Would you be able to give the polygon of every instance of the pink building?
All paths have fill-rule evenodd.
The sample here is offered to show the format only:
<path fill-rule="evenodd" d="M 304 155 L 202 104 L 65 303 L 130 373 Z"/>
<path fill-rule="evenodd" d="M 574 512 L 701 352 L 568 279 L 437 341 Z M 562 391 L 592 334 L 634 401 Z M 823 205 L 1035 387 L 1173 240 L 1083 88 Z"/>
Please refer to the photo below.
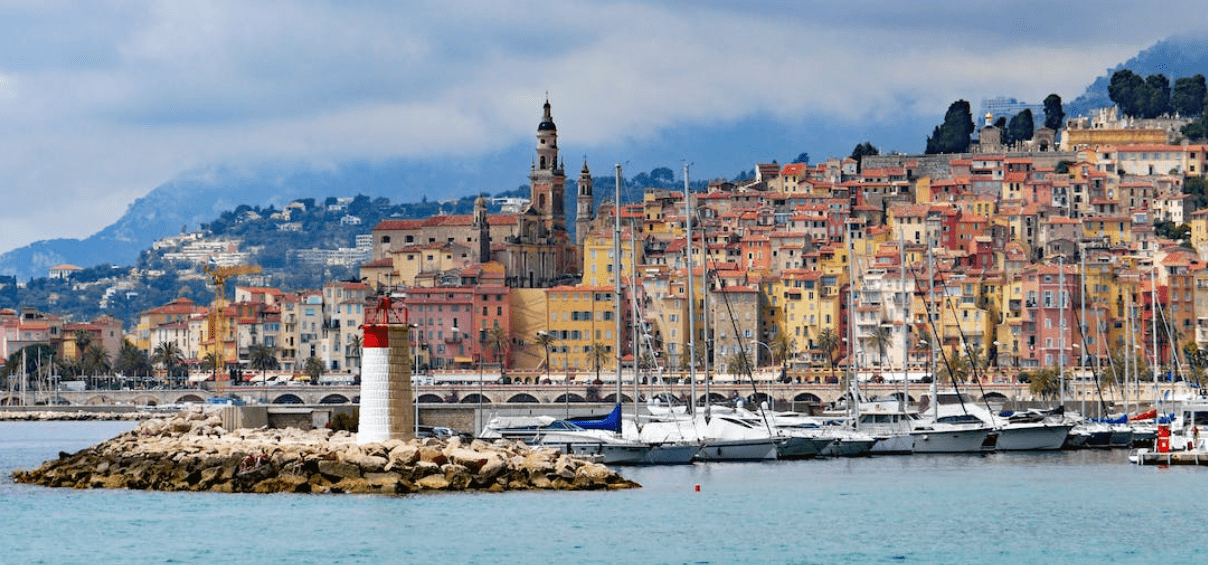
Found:
<path fill-rule="evenodd" d="M 475 369 L 481 363 L 508 366 L 511 340 L 509 288 L 500 284 L 484 284 L 472 286 L 456 286 L 407 289 L 403 304 L 407 309 L 413 330 L 410 335 L 420 364 L 419 369 Z M 503 341 L 497 345 L 492 334 L 504 336 Z"/>

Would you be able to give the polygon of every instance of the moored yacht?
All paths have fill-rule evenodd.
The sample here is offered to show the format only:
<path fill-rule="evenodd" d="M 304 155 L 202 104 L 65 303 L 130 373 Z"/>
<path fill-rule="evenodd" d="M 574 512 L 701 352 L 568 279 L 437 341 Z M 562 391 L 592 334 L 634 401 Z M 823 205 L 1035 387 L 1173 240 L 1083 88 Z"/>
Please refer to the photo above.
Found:
<path fill-rule="evenodd" d="M 649 455 L 651 447 L 645 443 L 626 440 L 614 432 L 607 430 L 585 429 L 570 421 L 556 419 L 549 416 L 531 416 L 511 417 L 497 416 L 490 419 L 478 437 L 482 439 L 511 439 L 535 446 L 551 447 L 570 455 L 599 457 L 604 464 L 641 464 Z"/>
<path fill-rule="evenodd" d="M 1042 420 L 1038 421 L 1014 421 L 995 414 L 966 395 L 955 393 L 940 393 L 938 397 L 938 421 L 943 422 L 947 419 L 972 422 L 972 418 L 984 425 L 992 427 L 996 437 L 994 449 L 1005 451 L 1036 450 L 1060 450 L 1074 424 L 1063 421 Z"/>

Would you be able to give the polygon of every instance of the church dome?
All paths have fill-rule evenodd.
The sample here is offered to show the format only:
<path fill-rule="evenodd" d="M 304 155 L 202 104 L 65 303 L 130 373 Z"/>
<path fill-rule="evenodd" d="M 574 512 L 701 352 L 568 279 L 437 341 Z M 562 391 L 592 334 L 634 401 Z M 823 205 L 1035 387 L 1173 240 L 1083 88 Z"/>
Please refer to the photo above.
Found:
<path fill-rule="evenodd" d="M 543 116 L 538 128 L 538 132 L 549 131 L 556 131 L 556 127 L 553 121 L 551 111 L 551 107 L 550 103 L 547 99 L 543 106 Z"/>

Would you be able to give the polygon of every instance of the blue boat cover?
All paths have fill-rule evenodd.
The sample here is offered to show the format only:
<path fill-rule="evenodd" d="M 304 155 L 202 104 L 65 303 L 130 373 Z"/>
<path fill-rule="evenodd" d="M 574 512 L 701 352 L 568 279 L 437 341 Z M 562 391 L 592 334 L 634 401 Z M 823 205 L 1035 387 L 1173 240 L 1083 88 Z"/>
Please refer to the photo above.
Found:
<path fill-rule="evenodd" d="M 619 402 L 608 415 L 603 417 L 576 417 L 569 420 L 579 427 L 586 429 L 597 429 L 613 431 L 615 433 L 620 433 L 622 424 L 621 413 L 621 405 Z"/>

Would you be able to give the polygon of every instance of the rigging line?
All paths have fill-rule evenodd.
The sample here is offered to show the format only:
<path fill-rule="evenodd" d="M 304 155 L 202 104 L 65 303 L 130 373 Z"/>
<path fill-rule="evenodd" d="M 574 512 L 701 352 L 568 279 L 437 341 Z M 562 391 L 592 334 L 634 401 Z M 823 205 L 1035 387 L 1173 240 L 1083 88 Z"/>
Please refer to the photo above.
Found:
<path fill-rule="evenodd" d="M 971 345 L 966 337 L 956 311 L 952 303 L 952 297 L 946 296 L 945 301 L 949 309 L 953 314 L 955 324 L 958 330 L 959 337 L 969 363 L 971 371 L 973 375 L 974 381 L 982 395 L 982 400 L 988 412 L 994 414 L 986 398 L 986 392 L 981 382 L 982 378 L 978 373 L 977 360 Z M 992 425 L 992 421 L 988 423 Z"/>
<path fill-rule="evenodd" d="M 931 332 L 935 341 L 932 347 L 933 351 L 938 350 L 942 361 L 947 371 L 958 400 L 960 403 L 963 411 L 967 414 L 967 410 L 958 384 L 955 377 L 955 373 L 946 353 L 942 347 L 934 347 L 941 342 L 935 323 L 934 314 L 932 311 L 932 305 L 930 300 L 924 300 L 925 309 Z M 911 275 L 915 282 L 916 290 L 921 286 L 918 283 L 919 276 L 915 271 L 914 266 L 910 266 L 910 271 Z M 929 284 L 929 288 L 934 287 L 934 279 Z M 938 397 L 932 401 L 938 406 Z M 935 374 L 931 378 L 936 379 Z"/>
<path fill-rule="evenodd" d="M 745 370 L 753 390 L 753 398 L 759 398 L 759 393 L 753 375 L 753 369 L 752 364 L 747 355 L 746 349 L 739 337 L 740 336 L 735 318 L 729 298 L 729 292 L 722 292 L 723 298 L 735 337 L 735 341 L 738 342 L 741 369 Z M 768 420 L 767 410 L 760 410 L 761 417 L 770 435 L 775 435 Z M 721 289 L 725 288 L 724 281 L 718 278 L 719 285 Z M 708 279 L 704 284 L 709 284 Z M 758 352 L 756 349 L 756 357 Z"/>
<path fill-rule="evenodd" d="M 1091 356 L 1090 349 L 1085 330 L 1086 326 L 1085 320 L 1078 310 L 1071 307 L 1070 310 L 1075 319 L 1075 321 L 1080 329 L 1079 334 L 1084 356 Z M 1100 404 L 1101 416 L 1106 412 L 1106 403 L 1103 397 L 1102 388 L 1100 383 L 1099 356 L 1093 356 L 1094 362 L 1094 366 L 1092 372 Z M 1085 305 L 1087 289 L 1085 271 L 1080 274 L 1080 296 L 1081 302 Z M 1099 308 L 1097 305 L 1094 309 L 1096 317 L 1096 331 L 1099 332 Z M 1085 413 L 1081 416 L 1086 417 Z"/>
<path fill-rule="evenodd" d="M 1164 310 L 1159 303 L 1156 308 L 1161 322 L 1162 328 L 1165 332 L 1165 341 L 1170 350 L 1167 360 L 1172 359 L 1176 374 L 1182 373 L 1182 364 L 1179 354 L 1178 341 L 1180 332 L 1174 325 L 1174 321 L 1167 316 Z M 1158 354 L 1155 351 L 1155 360 Z"/>

